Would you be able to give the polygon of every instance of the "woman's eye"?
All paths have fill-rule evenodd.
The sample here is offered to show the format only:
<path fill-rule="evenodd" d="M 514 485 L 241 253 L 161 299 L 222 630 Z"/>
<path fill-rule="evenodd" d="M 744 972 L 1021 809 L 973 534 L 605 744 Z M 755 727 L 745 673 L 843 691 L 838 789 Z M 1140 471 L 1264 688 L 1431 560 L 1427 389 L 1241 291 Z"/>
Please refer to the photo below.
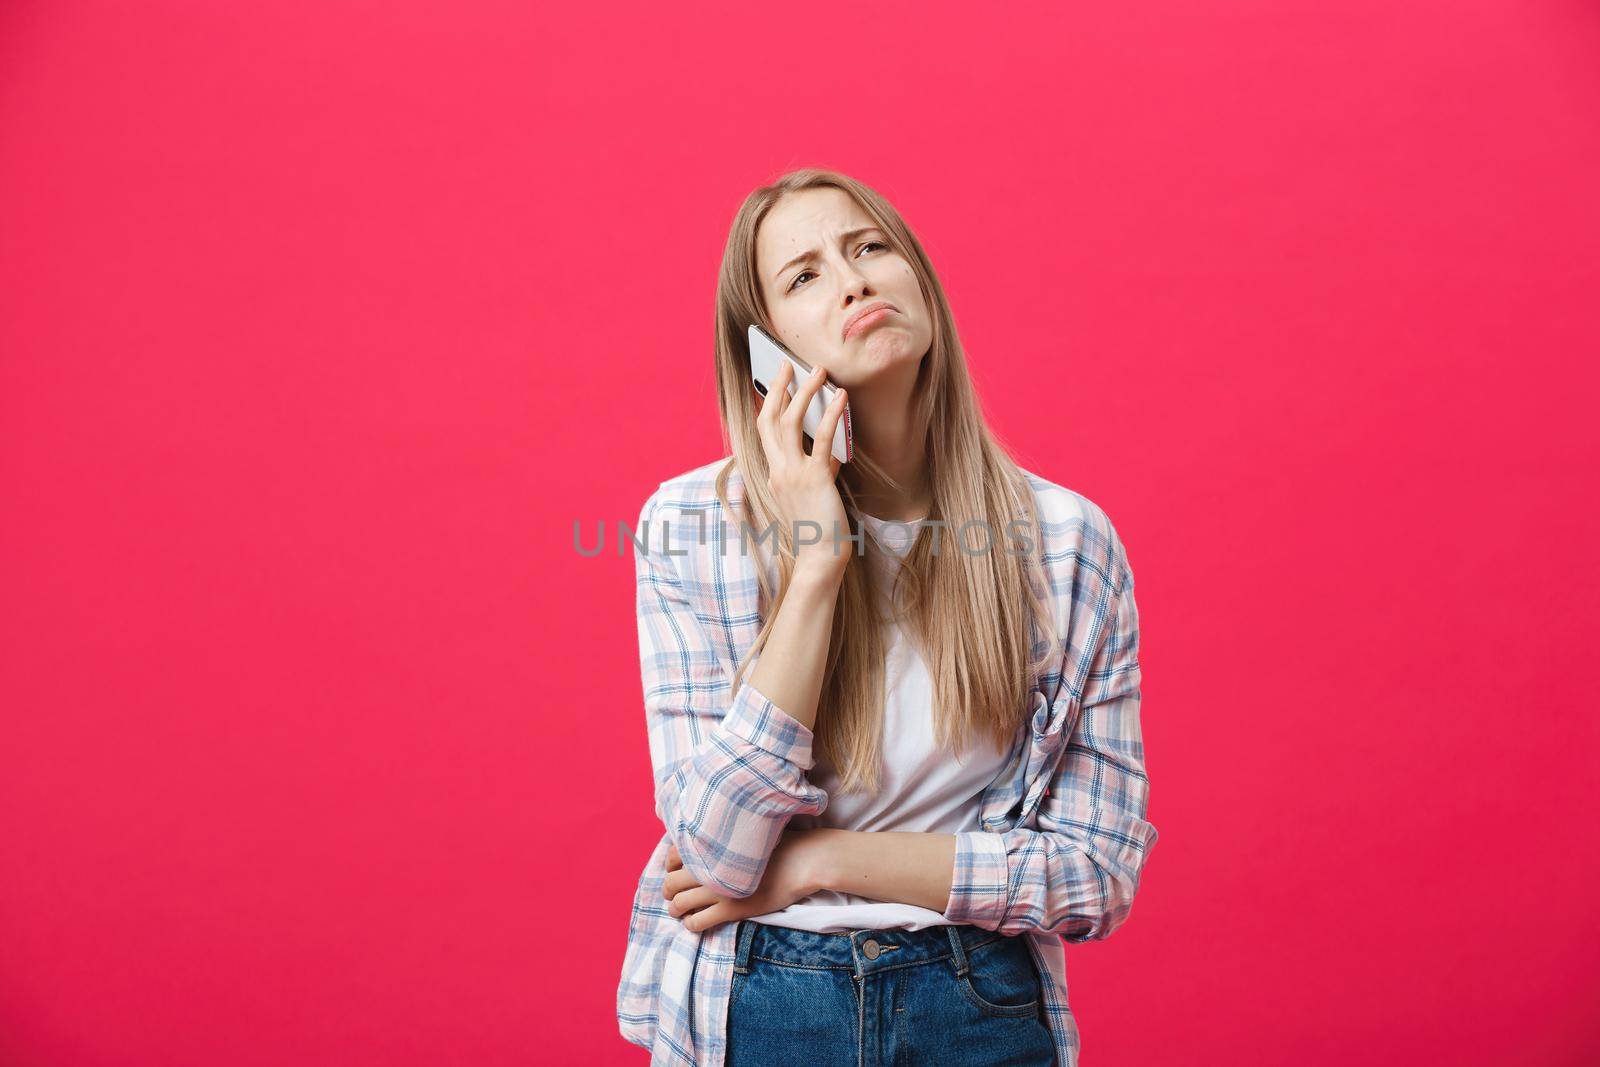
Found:
<path fill-rule="evenodd" d="M 862 247 L 863 252 L 868 248 L 875 247 L 887 249 L 889 246 L 883 242 L 875 241 L 868 241 Z M 802 277 L 813 272 L 807 271 L 801 271 L 792 281 L 787 291 L 791 291 L 799 284 Z"/>

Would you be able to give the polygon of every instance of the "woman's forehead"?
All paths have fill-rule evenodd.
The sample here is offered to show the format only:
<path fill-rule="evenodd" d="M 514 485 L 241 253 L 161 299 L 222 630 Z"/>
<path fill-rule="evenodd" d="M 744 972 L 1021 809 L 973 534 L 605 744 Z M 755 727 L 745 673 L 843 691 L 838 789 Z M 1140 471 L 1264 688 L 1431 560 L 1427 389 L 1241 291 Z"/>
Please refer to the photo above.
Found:
<path fill-rule="evenodd" d="M 774 246 L 796 244 L 795 251 L 802 251 L 801 245 L 812 246 L 819 241 L 825 241 L 854 228 L 874 226 L 874 222 L 855 200 L 842 191 L 832 188 L 825 190 L 808 190 L 789 195 L 775 205 L 764 218 L 758 232 L 758 246 L 765 244 Z"/>

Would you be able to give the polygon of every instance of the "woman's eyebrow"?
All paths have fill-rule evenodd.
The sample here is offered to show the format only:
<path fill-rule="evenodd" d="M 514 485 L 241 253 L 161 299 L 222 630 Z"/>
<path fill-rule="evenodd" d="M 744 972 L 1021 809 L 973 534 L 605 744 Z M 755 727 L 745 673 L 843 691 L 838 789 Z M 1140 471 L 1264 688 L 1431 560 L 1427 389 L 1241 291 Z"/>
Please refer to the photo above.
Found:
<path fill-rule="evenodd" d="M 785 263 L 773 276 L 775 281 L 791 267 L 800 263 L 811 260 L 821 253 L 816 248 L 804 252 Z M 840 243 L 846 243 L 858 236 L 871 232 L 881 232 L 880 228 L 875 226 L 866 226 L 847 231 L 840 236 Z"/>

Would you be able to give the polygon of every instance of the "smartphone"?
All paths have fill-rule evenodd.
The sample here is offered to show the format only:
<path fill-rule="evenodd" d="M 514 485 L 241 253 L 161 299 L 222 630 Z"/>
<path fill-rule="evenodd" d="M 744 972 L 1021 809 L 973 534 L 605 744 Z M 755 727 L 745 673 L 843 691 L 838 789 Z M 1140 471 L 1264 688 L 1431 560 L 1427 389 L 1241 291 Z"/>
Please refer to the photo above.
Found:
<path fill-rule="evenodd" d="M 792 401 L 799 384 L 812 374 L 814 368 L 790 352 L 757 324 L 749 324 L 748 337 L 753 383 L 756 391 L 766 398 L 775 382 L 783 361 L 788 361 L 794 370 L 786 392 Z M 825 380 L 814 395 L 803 416 L 802 426 L 807 436 L 814 441 L 827 407 L 833 400 L 839 389 Z M 854 458 L 848 397 L 831 444 L 831 454 L 843 464 Z"/>

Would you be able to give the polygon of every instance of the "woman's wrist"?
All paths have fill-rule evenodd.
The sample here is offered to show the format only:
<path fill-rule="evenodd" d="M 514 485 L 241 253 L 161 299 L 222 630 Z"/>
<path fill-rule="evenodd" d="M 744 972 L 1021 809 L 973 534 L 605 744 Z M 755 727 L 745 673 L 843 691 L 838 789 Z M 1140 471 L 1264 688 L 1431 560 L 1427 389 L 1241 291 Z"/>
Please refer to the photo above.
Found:
<path fill-rule="evenodd" d="M 952 891 L 958 837 L 955 833 L 900 831 L 855 831 L 836 828 L 818 829 L 806 880 L 815 886 L 814 891 L 823 890 L 880 901 L 907 904 L 944 913 Z"/>
<path fill-rule="evenodd" d="M 804 866 L 808 894 L 833 889 L 837 882 L 839 849 L 847 832 L 834 828 L 817 828 L 809 832 L 809 851 Z"/>
<path fill-rule="evenodd" d="M 792 581 L 826 592 L 836 592 L 842 583 L 845 568 L 849 559 L 841 554 L 833 559 L 822 557 L 802 557 L 798 559 L 793 575 Z"/>

